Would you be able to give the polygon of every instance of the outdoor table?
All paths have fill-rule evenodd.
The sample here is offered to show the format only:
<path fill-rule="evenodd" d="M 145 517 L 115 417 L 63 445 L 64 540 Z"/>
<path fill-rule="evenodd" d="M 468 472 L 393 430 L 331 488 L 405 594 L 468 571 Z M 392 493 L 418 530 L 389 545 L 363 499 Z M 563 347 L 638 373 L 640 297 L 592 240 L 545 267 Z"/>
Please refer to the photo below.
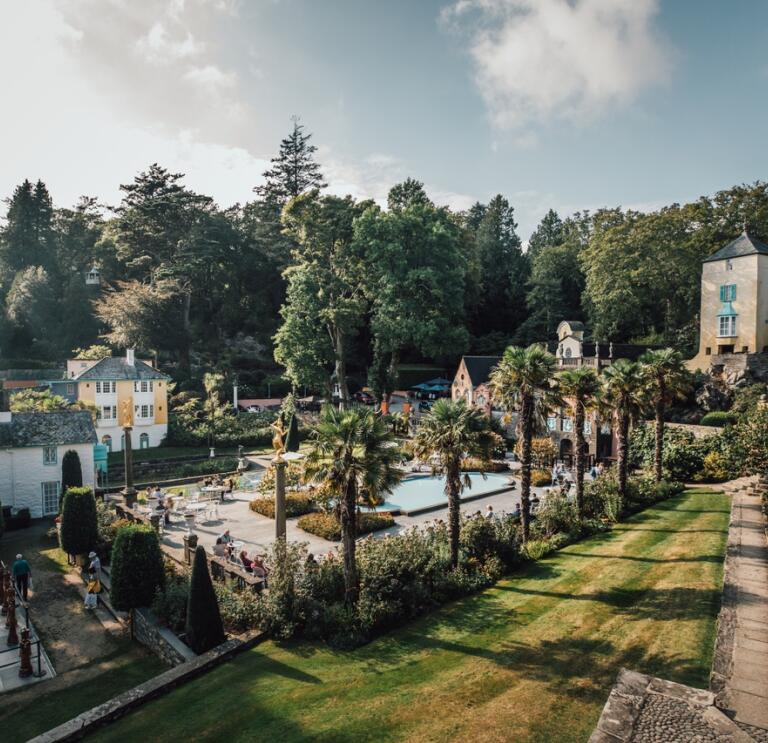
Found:
<path fill-rule="evenodd" d="M 233 540 L 233 541 L 229 543 L 233 551 L 236 551 L 242 549 L 245 545 L 244 541 L 238 540 Z"/>
<path fill-rule="evenodd" d="M 226 487 L 222 485 L 223 486 L 206 486 L 201 488 L 201 492 L 214 494 L 218 493 L 222 503 L 224 500 L 224 494 L 226 490 Z"/>

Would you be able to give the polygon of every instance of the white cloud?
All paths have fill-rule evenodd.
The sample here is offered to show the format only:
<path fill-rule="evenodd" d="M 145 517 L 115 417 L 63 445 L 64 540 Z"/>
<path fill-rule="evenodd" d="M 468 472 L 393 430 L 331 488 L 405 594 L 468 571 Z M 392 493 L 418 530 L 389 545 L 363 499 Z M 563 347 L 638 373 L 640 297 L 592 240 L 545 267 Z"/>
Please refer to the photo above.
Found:
<path fill-rule="evenodd" d="M 201 67 L 192 67 L 183 74 L 183 79 L 190 81 L 203 87 L 209 90 L 217 90 L 221 88 L 233 88 L 236 84 L 236 77 L 233 72 L 226 73 L 216 66 L 211 64 Z"/>
<path fill-rule="evenodd" d="M 495 125 L 501 128 L 509 128 L 556 119 L 584 120 L 597 115 L 609 105 L 628 103 L 644 89 L 665 81 L 669 72 L 671 51 L 654 27 L 659 0 L 459 0 L 442 14 L 443 20 L 470 34 L 469 50 L 475 66 L 476 80 Z"/>
<path fill-rule="evenodd" d="M 147 32 L 136 41 L 136 49 L 148 62 L 160 64 L 196 56 L 203 51 L 204 45 L 198 42 L 190 31 L 186 31 L 182 38 L 175 39 L 171 37 L 162 21 L 156 21 Z"/>

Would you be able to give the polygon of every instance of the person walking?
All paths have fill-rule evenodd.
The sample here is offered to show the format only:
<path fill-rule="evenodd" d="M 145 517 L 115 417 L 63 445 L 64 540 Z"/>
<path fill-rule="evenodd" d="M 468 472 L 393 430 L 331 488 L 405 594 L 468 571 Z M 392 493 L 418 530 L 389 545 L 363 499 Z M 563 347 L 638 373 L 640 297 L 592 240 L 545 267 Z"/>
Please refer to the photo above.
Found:
<path fill-rule="evenodd" d="M 28 562 L 23 558 L 22 554 L 17 554 L 15 561 L 12 566 L 12 575 L 15 581 L 17 590 L 22 596 L 24 602 L 28 601 L 28 592 L 31 575 L 31 569 Z"/>
<path fill-rule="evenodd" d="M 90 561 L 88 569 L 89 574 L 92 570 L 100 580 L 101 568 L 101 564 L 100 559 L 95 551 L 91 551 L 88 556 Z"/>

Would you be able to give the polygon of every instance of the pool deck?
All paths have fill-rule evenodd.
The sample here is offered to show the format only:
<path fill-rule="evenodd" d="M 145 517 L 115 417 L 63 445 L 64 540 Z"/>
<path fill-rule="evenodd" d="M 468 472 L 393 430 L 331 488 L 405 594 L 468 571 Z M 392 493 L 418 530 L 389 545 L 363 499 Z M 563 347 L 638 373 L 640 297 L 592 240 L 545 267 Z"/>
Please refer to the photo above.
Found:
<path fill-rule="evenodd" d="M 249 503 L 253 496 L 253 492 L 235 492 L 234 497 L 219 506 L 219 520 L 198 523 L 195 528 L 200 544 L 211 550 L 218 536 L 228 529 L 233 538 L 244 542 L 246 551 L 266 552 L 275 538 L 275 521 L 249 510 Z M 503 489 L 476 495 L 470 494 L 462 500 L 463 503 L 472 502 L 471 508 L 461 508 L 464 513 L 473 513 L 478 510 L 484 512 L 489 504 L 496 513 L 512 512 L 520 499 L 518 482 L 516 490 Z M 428 510 L 396 515 L 394 527 L 374 533 L 375 538 L 398 533 L 417 525 L 422 525 L 436 519 L 447 519 L 447 504 L 431 506 Z M 325 554 L 339 544 L 307 533 L 297 527 L 297 518 L 290 518 L 287 522 L 287 536 L 290 541 L 307 543 L 309 551 L 315 554 Z M 183 552 L 183 536 L 186 532 L 186 525 L 178 520 L 164 531 L 163 542 L 181 556 Z M 542 497 L 545 488 L 532 488 L 532 492 Z"/>

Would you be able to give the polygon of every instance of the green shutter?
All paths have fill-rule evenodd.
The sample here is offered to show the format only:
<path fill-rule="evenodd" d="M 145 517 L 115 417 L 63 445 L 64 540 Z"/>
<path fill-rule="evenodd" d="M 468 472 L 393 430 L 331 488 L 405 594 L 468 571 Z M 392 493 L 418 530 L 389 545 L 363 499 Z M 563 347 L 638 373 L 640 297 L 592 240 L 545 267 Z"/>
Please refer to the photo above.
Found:
<path fill-rule="evenodd" d="M 727 286 L 725 285 L 721 285 L 720 288 L 720 301 L 723 302 L 727 301 L 726 296 L 726 292 Z"/>
<path fill-rule="evenodd" d="M 735 284 L 730 286 L 730 301 L 735 301 L 736 299 L 736 290 L 737 288 Z"/>

